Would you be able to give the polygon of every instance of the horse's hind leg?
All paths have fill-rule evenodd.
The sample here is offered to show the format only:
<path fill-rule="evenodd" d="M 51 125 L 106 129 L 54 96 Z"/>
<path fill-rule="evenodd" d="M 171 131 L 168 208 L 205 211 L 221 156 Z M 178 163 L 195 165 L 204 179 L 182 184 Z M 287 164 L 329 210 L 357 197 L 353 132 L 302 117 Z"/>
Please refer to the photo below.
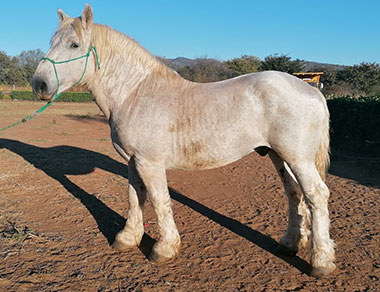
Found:
<path fill-rule="evenodd" d="M 128 169 L 129 187 L 128 191 L 129 199 L 129 205 L 128 218 L 124 229 L 119 232 L 116 236 L 114 243 L 111 245 L 115 248 L 121 250 L 139 245 L 144 233 L 143 218 L 143 206 L 146 200 L 146 189 L 142 181 L 137 172 L 134 157 L 132 157 L 128 163 Z"/>
<path fill-rule="evenodd" d="M 334 243 L 329 234 L 329 222 L 330 224 L 328 209 L 329 190 L 317 171 L 314 160 L 298 159 L 295 161 L 289 161 L 289 165 L 296 177 L 304 194 L 307 204 L 311 210 L 312 220 L 312 237 L 311 264 L 313 268 L 311 275 L 318 277 L 326 275 L 332 272 L 335 268 L 334 259 L 335 261 Z"/>
<path fill-rule="evenodd" d="M 180 238 L 173 216 L 171 205 L 171 200 L 168 189 L 165 168 L 160 163 L 150 162 L 143 158 L 139 159 L 136 159 L 136 168 L 147 189 L 150 200 L 157 216 L 160 238 L 158 242 L 154 244 L 150 259 L 161 262 L 170 260 L 171 259 L 178 255 L 180 247 Z"/>
<path fill-rule="evenodd" d="M 280 244 L 277 250 L 280 253 L 287 255 L 295 255 L 298 251 L 299 246 L 306 247 L 308 243 L 310 235 L 309 225 L 310 223 L 310 212 L 304 200 L 303 194 L 297 181 L 289 168 L 282 158 L 280 158 L 277 153 L 270 149 L 269 155 L 283 183 L 286 195 L 287 195 L 289 207 L 288 214 L 289 217 L 287 230 L 285 234 L 280 240 Z"/>

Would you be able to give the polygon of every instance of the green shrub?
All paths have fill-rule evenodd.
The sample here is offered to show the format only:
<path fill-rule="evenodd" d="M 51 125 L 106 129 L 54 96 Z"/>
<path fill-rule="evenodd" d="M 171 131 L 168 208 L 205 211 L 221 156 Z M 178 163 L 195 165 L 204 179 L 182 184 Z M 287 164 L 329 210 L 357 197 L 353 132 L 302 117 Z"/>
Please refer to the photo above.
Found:
<path fill-rule="evenodd" d="M 331 143 L 334 149 L 346 149 L 368 155 L 380 155 L 380 95 L 370 97 L 353 98 L 347 97 L 337 97 L 328 99 L 327 101 L 330 113 L 331 127 Z"/>
<path fill-rule="evenodd" d="M 38 101 L 39 99 L 33 95 L 32 91 L 11 91 L 11 93 L 10 95 L 12 100 L 27 100 Z"/>
<path fill-rule="evenodd" d="M 89 102 L 94 101 L 94 99 L 92 95 L 88 92 L 65 92 L 55 101 L 60 102 Z M 11 95 L 12 100 L 26 100 L 39 101 L 40 99 L 33 95 L 32 91 L 13 91 L 12 90 Z"/>
<path fill-rule="evenodd" d="M 64 92 L 57 100 L 57 101 L 64 102 L 90 102 L 94 101 L 94 97 L 88 92 Z"/>
<path fill-rule="evenodd" d="M 0 99 L 4 98 L 3 97 L 3 93 L 4 92 L 0 91 Z"/>

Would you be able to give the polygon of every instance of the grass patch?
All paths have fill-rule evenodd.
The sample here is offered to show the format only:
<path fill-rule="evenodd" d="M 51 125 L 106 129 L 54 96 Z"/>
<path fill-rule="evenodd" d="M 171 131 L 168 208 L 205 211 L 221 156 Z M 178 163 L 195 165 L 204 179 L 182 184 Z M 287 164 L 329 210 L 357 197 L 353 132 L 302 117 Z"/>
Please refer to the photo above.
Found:
<path fill-rule="evenodd" d="M 88 92 L 65 92 L 55 101 L 60 102 L 92 102 L 94 101 L 94 97 Z M 25 100 L 36 101 L 40 101 L 40 99 L 35 96 L 32 91 L 24 90 L 15 90 L 11 91 L 10 96 L 12 100 Z"/>
<path fill-rule="evenodd" d="M 30 140 L 30 142 L 31 142 L 46 143 L 50 141 L 48 139 L 44 139 L 40 138 L 38 139 Z"/>
<path fill-rule="evenodd" d="M 0 231 L 0 238 L 6 239 L 12 241 L 19 243 L 25 241 L 25 240 L 34 236 L 38 236 L 37 234 L 33 232 L 26 226 L 22 227 L 18 227 L 15 223 L 8 220 L 7 221 L 7 225 L 3 227 Z"/>
<path fill-rule="evenodd" d="M 58 135 L 63 136 L 73 136 L 73 134 L 65 132 L 60 132 L 62 133 L 58 133 Z"/>

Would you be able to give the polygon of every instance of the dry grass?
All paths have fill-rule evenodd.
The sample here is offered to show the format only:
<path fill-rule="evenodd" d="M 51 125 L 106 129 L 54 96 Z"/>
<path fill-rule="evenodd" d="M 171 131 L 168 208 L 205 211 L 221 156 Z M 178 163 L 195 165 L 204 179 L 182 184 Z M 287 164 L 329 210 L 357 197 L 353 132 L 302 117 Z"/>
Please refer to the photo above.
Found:
<path fill-rule="evenodd" d="M 27 91 L 32 90 L 31 86 L 16 86 L 0 84 L 0 91 L 1 91 L 5 93 L 9 93 L 13 90 L 23 91 Z"/>
<path fill-rule="evenodd" d="M 33 237 L 39 236 L 39 235 L 32 231 L 26 226 L 23 227 L 17 226 L 15 222 L 10 222 L 12 221 L 7 220 L 7 224 L 6 224 L 1 228 L 0 233 L 0 238 L 6 239 L 11 241 L 14 242 L 21 243 L 27 239 Z"/>
<path fill-rule="evenodd" d="M 9 94 L 12 90 L 21 91 L 31 91 L 32 89 L 33 88 L 29 85 L 25 86 L 17 86 L 2 84 L 0 84 L 0 91 L 2 91 L 4 93 Z M 78 85 L 70 89 L 71 92 L 87 92 L 88 90 L 87 86 Z"/>

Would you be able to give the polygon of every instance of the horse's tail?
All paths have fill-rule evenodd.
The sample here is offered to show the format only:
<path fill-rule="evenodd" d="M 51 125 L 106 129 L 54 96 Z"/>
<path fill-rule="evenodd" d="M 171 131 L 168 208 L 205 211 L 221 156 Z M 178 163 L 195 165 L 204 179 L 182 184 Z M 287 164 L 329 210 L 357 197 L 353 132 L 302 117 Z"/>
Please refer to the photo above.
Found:
<path fill-rule="evenodd" d="M 315 164 L 318 171 L 323 181 L 325 181 L 326 176 L 330 163 L 330 150 L 329 143 L 330 145 L 329 126 L 329 113 L 326 102 L 324 100 L 326 116 L 322 127 L 322 136 L 320 144 L 315 157 Z"/>

